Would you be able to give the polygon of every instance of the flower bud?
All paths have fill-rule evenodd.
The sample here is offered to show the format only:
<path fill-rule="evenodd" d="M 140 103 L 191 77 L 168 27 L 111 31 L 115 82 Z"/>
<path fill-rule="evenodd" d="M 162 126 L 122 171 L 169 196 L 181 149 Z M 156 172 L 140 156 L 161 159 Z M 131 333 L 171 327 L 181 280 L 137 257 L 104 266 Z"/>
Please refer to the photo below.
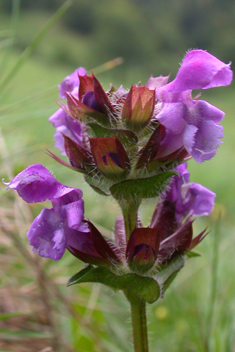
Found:
<path fill-rule="evenodd" d="M 159 230 L 150 228 L 135 228 L 131 234 L 127 245 L 126 254 L 127 259 L 129 267 L 134 271 L 141 273 L 144 273 L 151 269 L 154 264 L 156 260 L 159 248 L 160 239 Z"/>
<path fill-rule="evenodd" d="M 130 168 L 130 162 L 126 152 L 123 146 L 119 140 L 115 137 L 101 137 L 99 138 L 90 138 L 91 148 L 92 153 L 97 167 L 102 174 L 111 179 L 115 179 L 119 180 L 126 176 L 129 172 Z"/>
<path fill-rule="evenodd" d="M 139 130 L 147 125 L 151 118 L 153 114 L 155 102 L 155 90 L 149 90 L 146 86 L 139 87 L 132 86 L 127 96 L 122 112 L 122 119 L 125 121 L 127 126 L 135 130 Z"/>

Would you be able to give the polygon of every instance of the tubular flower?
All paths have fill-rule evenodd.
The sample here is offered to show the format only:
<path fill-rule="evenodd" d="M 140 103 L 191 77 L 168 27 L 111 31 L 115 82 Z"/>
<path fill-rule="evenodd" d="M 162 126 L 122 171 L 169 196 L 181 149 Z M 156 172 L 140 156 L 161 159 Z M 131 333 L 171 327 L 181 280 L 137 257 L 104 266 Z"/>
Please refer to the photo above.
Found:
<path fill-rule="evenodd" d="M 44 257 L 48 257 L 55 260 L 59 260 L 62 256 L 66 248 L 80 236 L 82 236 L 89 231 L 87 227 L 83 222 L 84 218 L 84 203 L 82 199 L 82 190 L 75 188 L 71 188 L 63 185 L 55 179 L 53 175 L 43 166 L 38 163 L 29 167 L 17 175 L 9 184 L 7 188 L 15 189 L 22 198 L 28 203 L 41 202 L 48 200 L 52 202 L 52 208 L 48 209 L 43 209 L 33 222 L 27 234 L 30 244 L 35 252 Z"/>
<path fill-rule="evenodd" d="M 66 248 L 75 256 L 86 263 L 109 266 L 121 263 L 121 255 L 119 250 L 114 244 L 110 244 L 99 232 L 91 222 L 84 220 L 84 202 L 82 199 L 82 191 L 76 188 L 72 188 L 65 186 L 56 180 L 52 174 L 43 166 L 39 164 L 34 164 L 20 173 L 9 183 L 7 188 L 16 190 L 21 197 L 28 203 L 41 202 L 48 200 L 52 202 L 52 208 L 48 209 L 43 209 L 33 222 L 27 234 L 29 240 L 29 244 L 33 246 L 33 251 L 38 253 L 41 257 L 48 257 L 55 260 L 60 260 L 64 253 Z"/>
<path fill-rule="evenodd" d="M 162 110 L 156 117 L 166 128 L 166 136 L 161 147 L 161 152 L 164 154 L 168 150 L 175 151 L 181 144 L 187 151 L 197 162 L 201 162 L 211 159 L 216 153 L 219 145 L 223 136 L 223 127 L 218 125 L 224 117 L 224 112 L 205 101 L 193 99 L 191 94 L 193 89 L 206 89 L 221 86 L 226 86 L 230 84 L 232 80 L 233 74 L 230 68 L 230 64 L 226 64 L 207 52 L 202 50 L 192 50 L 187 53 L 184 59 L 176 77 L 173 81 L 163 86 L 156 88 L 156 96 L 162 103 Z"/>
<path fill-rule="evenodd" d="M 161 195 L 161 200 L 158 204 L 154 218 L 155 223 L 160 215 L 163 203 L 170 213 L 174 209 L 175 224 L 180 224 L 186 216 L 198 216 L 209 215 L 213 209 L 214 204 L 216 195 L 215 193 L 203 186 L 197 183 L 189 183 L 189 173 L 187 169 L 187 163 L 183 163 L 174 169 L 178 172 L 178 175 L 172 177 L 169 187 Z"/>

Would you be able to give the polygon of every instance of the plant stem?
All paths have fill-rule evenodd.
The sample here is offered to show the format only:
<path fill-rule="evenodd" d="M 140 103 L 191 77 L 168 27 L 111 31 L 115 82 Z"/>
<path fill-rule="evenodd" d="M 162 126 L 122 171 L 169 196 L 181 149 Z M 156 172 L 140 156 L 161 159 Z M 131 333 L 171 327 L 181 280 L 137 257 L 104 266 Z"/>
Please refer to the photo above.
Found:
<path fill-rule="evenodd" d="M 133 333 L 134 351 L 137 352 L 149 352 L 148 345 L 147 322 L 146 315 L 146 301 L 138 297 L 134 297 L 127 294 L 126 294 L 131 306 L 132 323 Z"/>
<path fill-rule="evenodd" d="M 129 239 L 130 235 L 134 229 L 137 225 L 137 220 L 138 210 L 140 203 L 141 202 L 137 199 L 134 201 L 129 201 L 125 200 L 119 201 L 119 204 L 122 210 L 124 220 L 126 237 L 127 241 Z"/>

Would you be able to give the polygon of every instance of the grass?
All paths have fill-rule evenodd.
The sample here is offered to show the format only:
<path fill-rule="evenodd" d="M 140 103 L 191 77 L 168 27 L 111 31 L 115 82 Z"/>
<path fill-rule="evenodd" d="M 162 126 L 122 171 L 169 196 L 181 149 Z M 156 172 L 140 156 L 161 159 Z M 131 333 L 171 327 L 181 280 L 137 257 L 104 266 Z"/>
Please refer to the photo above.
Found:
<path fill-rule="evenodd" d="M 23 203 L 15 193 L 5 192 L 3 184 L 1 191 L 0 219 L 1 229 L 0 260 L 1 264 L 0 277 L 0 338 L 0 350 L 25 352 L 32 351 L 77 351 L 128 352 L 132 350 L 129 311 L 128 304 L 121 293 L 114 294 L 108 289 L 95 285 L 74 286 L 70 288 L 65 287 L 67 279 L 84 265 L 67 253 L 60 262 L 39 258 L 31 252 L 25 234 L 33 217 L 41 208 L 36 205 L 28 205 Z M 205 185 L 217 193 L 217 204 L 214 212 L 209 218 L 196 220 L 194 230 L 195 234 L 208 225 L 211 232 L 199 248 L 203 257 L 189 260 L 166 295 L 165 299 L 148 307 L 151 352 L 212 351 L 234 352 L 234 312 L 235 302 L 234 269 L 235 264 L 234 251 L 235 240 L 233 215 L 235 178 L 234 164 L 234 121 L 232 116 L 234 109 L 234 89 L 222 89 L 202 95 L 211 102 L 226 112 L 227 116 L 223 122 L 226 136 L 217 156 L 208 163 L 198 165 L 190 160 L 191 180 Z M 112 231 L 115 217 L 120 214 L 117 205 L 110 200 L 94 194 L 87 186 L 78 174 L 64 168 L 57 164 L 45 154 L 46 147 L 55 152 L 53 144 L 54 129 L 47 122 L 48 118 L 57 108 L 55 101 L 58 97 L 57 84 L 69 73 L 68 68 L 59 65 L 42 64 L 41 56 L 34 56 L 28 60 L 1 98 L 0 117 L 2 132 L 0 140 L 1 166 L 1 177 L 8 181 L 14 173 L 34 162 L 42 163 L 52 171 L 60 181 L 83 189 L 86 208 L 86 216 L 99 225 Z M 208 322 L 209 309 L 213 285 L 212 268 L 215 228 L 214 224 L 220 210 L 222 213 L 220 239 L 218 251 L 217 293 L 213 311 L 213 321 Z M 146 226 L 155 205 L 152 201 L 141 206 L 141 215 Z M 8 68 L 13 65 L 18 56 L 18 51 L 10 50 L 8 56 Z M 107 88 L 109 75 L 99 75 Z M 211 339 L 207 345 L 205 332 L 211 330 Z"/>

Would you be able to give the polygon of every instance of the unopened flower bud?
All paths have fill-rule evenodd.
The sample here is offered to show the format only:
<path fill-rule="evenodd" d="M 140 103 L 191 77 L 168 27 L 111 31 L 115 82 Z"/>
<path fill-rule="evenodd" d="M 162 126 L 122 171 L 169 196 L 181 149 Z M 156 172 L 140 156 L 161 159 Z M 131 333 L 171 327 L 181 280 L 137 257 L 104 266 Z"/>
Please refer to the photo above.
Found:
<path fill-rule="evenodd" d="M 128 94 L 123 108 L 122 115 L 122 119 L 125 121 L 127 126 L 137 131 L 146 126 L 150 120 L 152 116 L 154 110 L 155 100 L 155 91 L 151 90 L 144 86 L 142 87 L 138 87 L 132 86 Z"/>
<path fill-rule="evenodd" d="M 90 138 L 91 148 L 92 153 L 97 167 L 102 174 L 111 179 L 121 179 L 126 176 L 129 172 L 130 168 L 130 162 L 126 152 L 123 146 L 119 140 L 115 137 L 102 137 L 98 138 Z"/>
<path fill-rule="evenodd" d="M 158 229 L 146 228 L 136 228 L 131 234 L 127 245 L 126 254 L 127 259 L 129 267 L 134 271 L 141 273 L 144 273 L 151 269 L 154 264 L 156 260 L 159 248 L 160 238 Z"/>

